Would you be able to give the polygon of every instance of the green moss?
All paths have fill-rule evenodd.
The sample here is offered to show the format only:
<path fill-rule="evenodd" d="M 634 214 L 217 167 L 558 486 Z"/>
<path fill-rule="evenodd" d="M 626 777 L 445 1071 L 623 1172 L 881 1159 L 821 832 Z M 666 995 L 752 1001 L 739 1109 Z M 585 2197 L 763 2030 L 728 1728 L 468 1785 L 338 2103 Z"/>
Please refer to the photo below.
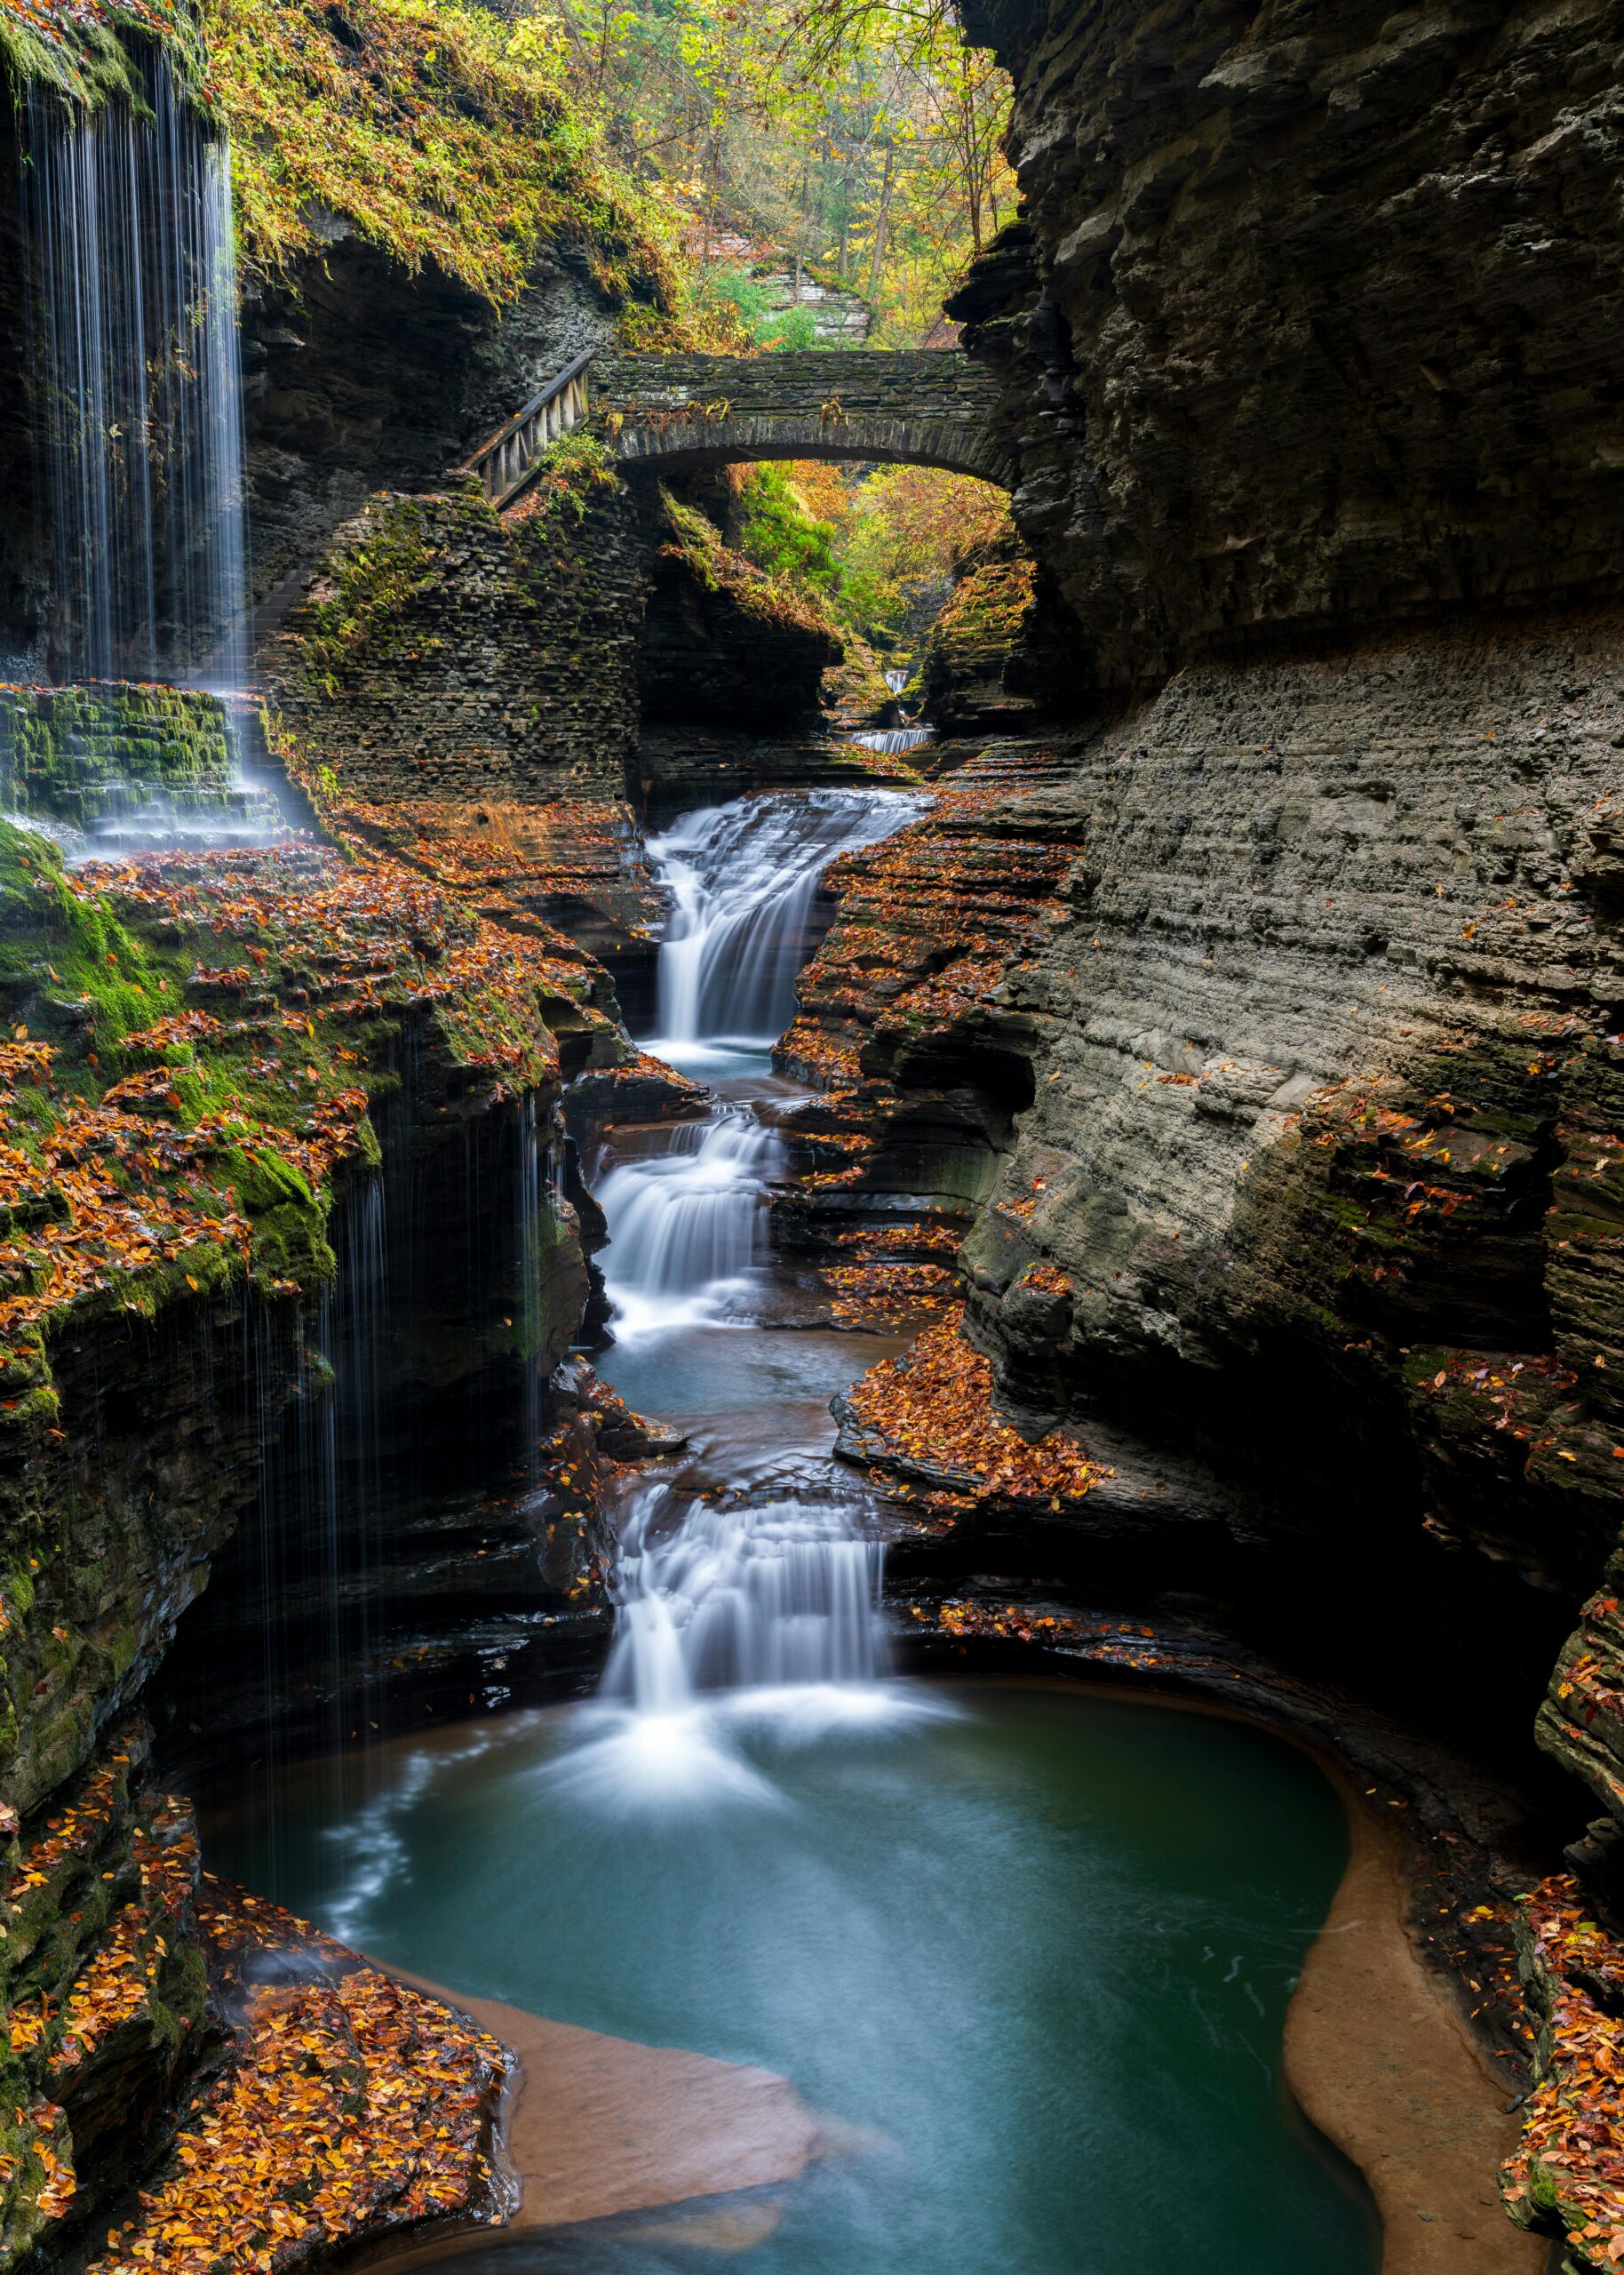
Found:
<path fill-rule="evenodd" d="M 115 1077 L 161 1065 L 172 1070 L 167 1112 L 184 1129 L 217 1115 L 240 1136 L 223 1148 L 211 1177 L 219 1180 L 215 1214 L 239 1211 L 252 1227 L 246 1268 L 268 1284 L 313 1286 L 331 1279 L 337 1264 L 325 1235 L 330 1196 L 316 1192 L 277 1148 L 289 1108 L 285 1084 L 250 1022 L 227 1023 L 219 1033 L 158 1048 L 128 1040 L 184 1009 L 197 948 L 163 925 L 137 938 L 104 900 L 72 890 L 53 845 L 0 822 L 0 1006 L 7 1021 L 55 1047 L 51 1087 L 20 1085 L 8 1098 L 8 1141 L 38 1156 L 42 1140 L 74 1103 L 94 1104 Z M 170 1301 L 227 1287 L 244 1272 L 240 1251 L 223 1242 L 188 1249 L 184 1258 L 111 1273 L 100 1302 L 152 1317 Z M 12 1434 L 54 1421 L 55 1393 L 47 1372 L 30 1381 L 24 1350 L 16 1348 L 0 1378 L 0 1426 Z M 355 1074 L 336 1057 L 345 1042 L 311 1018 L 299 1043 L 314 1096 L 331 1095 L 354 1084 Z M 377 1166 L 377 1136 L 363 1122 L 360 1147 L 362 1163 Z M 41 1217 L 66 1208 L 59 1193 L 33 1205 Z M 12 1223 L 25 1259 L 28 1223 Z"/>
<path fill-rule="evenodd" d="M 329 555 L 331 586 L 306 613 L 302 667 L 308 683 L 331 698 L 338 693 L 340 675 L 365 657 L 374 659 L 397 653 L 409 636 L 404 618 L 412 603 L 433 590 L 437 575 L 424 510 L 405 499 L 394 499 L 372 507 L 365 539 Z M 419 643 L 419 648 L 433 648 L 433 640 Z"/>
<path fill-rule="evenodd" d="M 256 1221 L 251 1249 L 251 1266 L 258 1276 L 274 1281 L 291 1282 L 306 1289 L 337 1276 L 337 1258 L 325 1236 L 327 1209 L 325 1194 L 320 1202 L 304 1206 L 285 1205 L 267 1210 Z"/>
<path fill-rule="evenodd" d="M 537 462 L 537 472 L 516 509 L 507 519 L 510 526 L 559 522 L 579 526 L 599 493 L 619 487 L 615 463 L 601 439 L 583 427 L 562 435 L 548 447 Z"/>
<path fill-rule="evenodd" d="M 788 573 L 768 574 L 725 542 L 721 534 L 708 518 L 661 485 L 659 495 L 666 537 L 661 551 L 666 557 L 681 561 L 705 591 L 722 595 L 745 613 L 769 626 L 824 635 L 838 652 L 843 652 L 840 631 L 821 595 Z"/>
<path fill-rule="evenodd" d="M 159 1975 L 159 2000 L 154 2003 L 154 2025 L 161 2041 L 173 2052 L 178 2052 L 185 2037 L 196 2030 L 203 2019 L 208 1998 L 208 1974 L 203 1945 L 189 1940 L 169 1951 Z"/>
<path fill-rule="evenodd" d="M 544 244 L 577 249 L 606 291 L 663 303 L 670 295 L 673 273 L 662 211 L 618 165 L 594 119 L 568 86 L 566 36 L 559 19 L 537 12 L 516 20 L 455 0 L 204 0 L 211 92 L 233 134 L 239 227 L 248 257 L 270 269 L 323 250 L 317 218 L 323 209 L 339 213 L 410 270 L 430 262 L 495 302 L 512 298 L 525 283 L 535 252 Z"/>
<path fill-rule="evenodd" d="M 203 51 L 195 10 L 163 0 L 81 0 L 73 7 L 0 7 L 0 61 L 14 94 L 43 90 L 56 94 L 66 107 L 92 111 L 117 100 L 141 112 L 147 107 L 144 53 L 155 47 L 167 57 L 182 88 L 200 99 L 204 76 Z"/>
<path fill-rule="evenodd" d="M 107 810 L 110 799 L 124 786 L 184 793 L 227 793 L 232 782 L 232 765 L 224 706 L 219 698 L 198 691 L 155 687 L 76 687 L 0 690 L 0 774 L 14 810 L 83 826 Z"/>

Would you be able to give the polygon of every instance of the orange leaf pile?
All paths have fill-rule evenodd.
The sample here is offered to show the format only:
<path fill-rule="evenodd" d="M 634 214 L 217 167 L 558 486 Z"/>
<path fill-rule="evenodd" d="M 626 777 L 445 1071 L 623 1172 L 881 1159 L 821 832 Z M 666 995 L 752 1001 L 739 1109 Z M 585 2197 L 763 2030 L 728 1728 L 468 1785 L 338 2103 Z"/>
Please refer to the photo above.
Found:
<path fill-rule="evenodd" d="M 1518 1909 L 1517 1931 L 1530 2002 L 1543 2018 L 1536 2053 L 1536 2084 L 1525 2105 L 1522 2141 L 1501 2171 L 1501 2190 L 1509 2208 L 1520 2224 L 1564 2235 L 1572 2265 L 1581 2270 L 1611 2271 L 1624 2263 L 1624 1952 L 1588 1911 L 1571 1874 L 1547 1879 Z"/>
<path fill-rule="evenodd" d="M 89 2275 L 270 2275 L 308 2253 L 446 2215 L 485 2215 L 490 2204 L 490 2120 L 510 2062 L 505 2048 L 450 2007 L 367 1966 L 288 1913 L 205 1876 L 198 1909 L 227 2002 L 240 2012 L 232 2061 L 185 2120 L 160 2178 L 139 2196 L 138 2217 L 109 2235 Z"/>
<path fill-rule="evenodd" d="M 1081 1499 L 1091 1488 L 1092 1468 L 1074 1441 L 1057 1430 L 1031 1444 L 996 1413 L 991 1364 L 962 1337 L 960 1306 L 938 1323 L 926 1329 L 905 1354 L 876 1366 L 856 1385 L 847 1400 L 861 1459 L 925 1482 L 931 1505 L 1035 1505 L 1056 1513 Z"/>

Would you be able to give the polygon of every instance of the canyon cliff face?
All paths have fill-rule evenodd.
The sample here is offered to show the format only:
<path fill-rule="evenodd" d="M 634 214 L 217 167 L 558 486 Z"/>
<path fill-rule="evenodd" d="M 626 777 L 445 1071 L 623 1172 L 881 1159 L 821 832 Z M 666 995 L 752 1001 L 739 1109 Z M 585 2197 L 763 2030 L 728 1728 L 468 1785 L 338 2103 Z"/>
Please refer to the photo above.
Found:
<path fill-rule="evenodd" d="M 1009 746 L 948 777 L 942 816 L 913 833 L 957 929 L 880 914 L 857 867 L 804 1001 L 838 1084 L 869 1084 L 886 1136 L 811 1211 L 907 1184 L 896 1135 L 935 1122 L 937 1153 L 986 1145 L 999 1183 L 963 1248 L 970 1337 L 994 1358 L 1002 1401 L 1030 1432 L 1066 1419 L 1109 1470 L 1080 1513 L 952 1551 L 975 1569 L 1123 1573 L 1176 1536 L 1182 1580 L 1329 1651 L 1346 1674 L 1500 1747 L 1524 1747 L 1556 1647 L 1603 1573 L 1623 1507 L 1619 1334 L 1624 1310 L 1619 776 L 1624 727 L 1617 381 L 1621 238 L 1610 198 L 1620 22 L 1613 9 L 1078 8 L 975 9 L 971 28 L 1013 68 L 1023 212 L 957 296 L 968 347 L 1000 374 L 1000 438 L 1020 464 L 1016 524 L 1080 625 L 1067 704 L 1079 722 L 1040 755 Z M 1615 1599 L 1604 1591 L 1558 1674 L 1540 1734 L 1610 1809 L 1624 1808 Z M 1023 931 L 1004 922 L 1019 846 L 1064 853 Z M 968 824 L 983 842 L 983 882 L 942 867 L 943 833 Z M 934 1198 L 962 1214 L 963 1165 Z"/>
<path fill-rule="evenodd" d="M 598 1225 L 555 1115 L 568 1060 L 624 1056 L 589 958 L 533 918 L 510 926 L 361 842 L 253 847 L 68 872 L 45 836 L 0 827 L 7 1204 L 0 1228 L 0 1752 L 7 2118 L 0 2131 L 0 2259 L 59 2244 L 152 2157 L 206 2040 L 196 1839 L 147 1772 L 152 1679 L 241 1522 L 258 1529 L 227 1585 L 230 1682 L 243 1685 L 246 1595 L 296 1595 L 300 1525 L 326 1525 L 349 1554 L 347 1481 L 322 1468 L 330 1385 L 390 1376 L 364 1451 L 413 1462 L 426 1490 L 424 1445 L 467 1478 L 534 1458 L 513 1585 L 560 1609 L 587 1589 L 593 1544 L 560 1515 L 537 1441 L 587 1430 L 581 1400 L 546 1387 L 578 1330 L 590 1293 L 584 1249 Z M 219 698 L 103 685 L 11 694 L 2 717 L 12 796 L 58 826 L 158 788 L 203 802 L 227 794 L 231 766 Z M 218 1737 L 239 1710 L 219 1670 L 208 1719 Z M 290 1459 L 265 1465 L 291 1401 Z M 442 1595 L 459 1577 L 456 1542 L 437 1563 Z M 401 1246 L 389 1271 L 389 1199 Z"/>
<path fill-rule="evenodd" d="M 1620 148 L 1616 84 L 1624 16 L 1607 0 L 1551 7 L 1486 0 L 1396 9 L 1365 0 L 1328 10 L 1294 0 L 1076 7 L 1065 0 L 974 0 L 966 21 L 1016 75 L 1012 152 L 1024 212 L 954 300 L 968 347 L 1004 375 L 1003 439 L 1022 466 L 1016 518 L 1084 624 L 1096 684 L 1143 684 L 1189 658 L 1292 627 L 1355 627 L 1408 616 L 1615 590 L 1620 565 L 1620 240 L 1613 191 Z"/>

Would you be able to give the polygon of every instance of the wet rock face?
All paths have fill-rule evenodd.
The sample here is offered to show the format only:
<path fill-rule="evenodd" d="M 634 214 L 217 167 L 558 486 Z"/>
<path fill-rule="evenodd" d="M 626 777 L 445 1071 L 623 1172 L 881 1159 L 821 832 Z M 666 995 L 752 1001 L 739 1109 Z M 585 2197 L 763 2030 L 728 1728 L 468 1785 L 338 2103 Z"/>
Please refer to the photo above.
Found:
<path fill-rule="evenodd" d="M 1187 672 L 1085 750 L 1071 790 L 1085 848 L 1061 897 L 1071 904 L 1042 955 L 1009 976 L 1007 996 L 1041 1027 L 1047 1047 L 1003 1194 L 970 1244 L 983 1329 L 992 1336 L 1029 1260 L 1043 1255 L 1063 1267 L 1074 1288 L 1070 1347 L 1087 1363 L 1084 1398 L 1134 1397 L 1179 1380 L 1186 1416 L 1199 1385 L 1270 1350 L 1319 1348 L 1356 1378 L 1378 1352 L 1449 1379 L 1453 1353 L 1547 1355 L 1567 1373 L 1564 1401 L 1597 1409 L 1615 1256 L 1605 1179 L 1591 1177 L 1597 1091 L 1612 1082 L 1611 1027 L 1623 978 L 1617 923 L 1585 888 L 1598 826 L 1610 812 L 1624 691 L 1620 620 L 1611 611 L 1583 620 L 1378 640 L 1336 657 Z M 1582 1584 L 1616 1517 L 1617 1481 L 1583 1458 L 1551 1470 L 1571 1514 L 1548 1539 L 1524 1538 L 1520 1553 L 1560 1587 Z M 1496 1521 L 1482 1482 L 1447 1495 L 1453 1524 L 1486 1533 Z M 1403 1423 L 1448 1466 L 1442 1402 L 1424 1396 Z M 1583 1218 L 1569 1195 L 1577 1181 L 1592 1199 Z"/>
<path fill-rule="evenodd" d="M 577 1336 L 590 1295 L 585 1249 L 602 1244 L 601 1221 L 562 1143 L 555 1167 L 540 1141 L 553 1132 L 512 1104 L 456 1130 L 424 1070 L 406 1057 L 402 1095 L 381 1115 L 382 1172 L 338 1203 L 332 1229 L 339 1270 L 321 1319 L 305 1321 L 302 1362 L 280 1430 L 266 1430 L 257 1508 L 214 1558 L 208 1583 L 147 1696 L 170 1776 L 275 1748 L 340 1744 L 360 1728 L 386 1724 L 402 1696 L 463 1701 L 484 1659 L 503 1661 L 527 1617 L 565 1608 L 566 1593 L 545 1568 L 549 1522 L 558 1510 L 537 1466 L 536 1443 L 569 1409 L 547 1385 Z"/>
<path fill-rule="evenodd" d="M 1128 0 L 972 0 L 966 20 L 1016 74 L 1013 143 L 1028 218 L 1005 235 L 951 304 L 970 349 L 1002 373 L 1001 432 L 1021 464 L 1017 523 L 1086 625 L 1089 653 L 1079 677 L 1100 685 L 1154 679 L 1182 660 L 1288 627 L 1362 625 L 1453 608 L 1617 590 L 1624 443 L 1616 385 L 1624 344 L 1624 243 L 1614 193 L 1623 134 L 1618 97 L 1624 15 L 1618 0 L 1581 0 L 1561 9 L 1493 0 L 1394 10 L 1386 0 L 1140 6 Z"/>
<path fill-rule="evenodd" d="M 971 1074 L 991 1179 L 962 1250 L 971 1339 L 992 1357 L 1004 1405 L 1031 1434 L 1063 1423 L 1114 1471 L 1070 1514 L 960 1545 L 969 1570 L 1139 1574 L 1139 1584 L 1230 1592 L 1337 1638 L 1363 1679 L 1453 1685 L 1452 1711 L 1524 1744 L 1552 1651 L 1608 1555 L 1620 1511 L 1616 1346 L 1624 1247 L 1617 1162 L 1620 938 L 1610 866 L 1624 695 L 1624 617 L 1605 611 L 1371 637 L 1336 652 L 1189 668 L 1153 698 L 1063 742 L 991 749 L 948 781 L 967 808 L 915 828 L 922 867 L 902 840 L 860 858 L 886 890 L 841 873 L 842 914 L 802 986 L 805 1013 L 785 1044 L 831 1087 L 825 1114 L 856 1114 L 870 1151 L 813 1185 L 807 1209 L 860 1210 L 920 1175 L 899 1141 L 951 1105 L 959 1144 L 975 1145 L 974 1119 L 943 1086 Z M 973 962 L 955 962 L 947 918 L 921 928 L 910 865 L 976 938 Z M 1022 848 L 1044 878 L 1018 925 L 1006 921 Z M 938 881 L 939 850 L 968 825 L 978 855 Z M 1486 1697 L 1481 1660 L 1490 1635 L 1504 1685 Z"/>
<path fill-rule="evenodd" d="M 842 659 L 842 644 L 828 620 L 785 599 L 753 565 L 728 545 L 701 504 L 690 504 L 665 489 L 643 499 L 651 571 L 638 657 L 641 717 L 651 724 L 766 732 L 815 720 L 824 673 Z"/>
<path fill-rule="evenodd" d="M 12 2265 L 38 2236 L 59 2240 L 135 2178 L 163 2137 L 170 2096 L 201 2049 L 204 1967 L 194 1908 L 198 1870 L 197 1841 L 188 1809 L 142 1786 L 150 1741 L 139 1720 L 111 1732 L 103 1758 L 56 1797 L 53 1813 L 6 1854 L 0 1903 L 5 1929 L 0 1981 L 7 2018 L 0 2191 L 0 2252 Z"/>
<path fill-rule="evenodd" d="M 532 394 L 584 347 L 598 346 L 613 335 L 613 313 L 585 278 L 556 262 L 539 260 L 529 288 L 500 314 L 463 285 L 432 270 L 412 275 L 334 216 L 332 242 L 321 263 L 309 262 L 285 285 L 255 285 L 244 302 L 243 340 L 255 592 L 261 599 L 322 552 L 331 534 L 377 490 L 418 491 L 435 488 L 473 446 L 513 415 Z"/>

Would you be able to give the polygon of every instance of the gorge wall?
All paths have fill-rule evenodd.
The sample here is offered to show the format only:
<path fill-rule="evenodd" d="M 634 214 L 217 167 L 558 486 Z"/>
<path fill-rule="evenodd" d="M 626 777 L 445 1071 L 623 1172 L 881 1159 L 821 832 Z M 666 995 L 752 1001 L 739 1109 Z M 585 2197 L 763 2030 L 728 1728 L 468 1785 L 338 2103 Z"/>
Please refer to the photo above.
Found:
<path fill-rule="evenodd" d="M 1553 7 L 1485 0 L 1395 9 L 1365 0 L 1330 12 L 1286 0 L 1205 0 L 1190 7 L 975 0 L 966 20 L 1015 73 L 1011 153 L 1021 180 L 1024 216 L 976 267 L 953 303 L 969 347 L 1003 376 L 1002 433 L 1022 467 L 1016 519 L 1058 577 L 1089 638 L 1089 675 L 1102 686 L 1152 681 L 1190 657 L 1291 627 L 1349 628 L 1407 616 L 1614 590 L 1620 572 L 1619 230 L 1609 188 L 1617 167 L 1619 8 L 1603 0 Z"/>
<path fill-rule="evenodd" d="M 1350 1600 L 1387 1624 L 1413 1589 L 1441 1604 L 1475 1560 L 1495 1565 L 1496 1645 L 1525 1638 L 1524 1684 L 1566 1616 L 1596 1583 L 1621 1513 L 1617 1393 L 1620 1309 L 1619 752 L 1624 746 L 1620 584 L 1618 223 L 1604 200 L 1617 139 L 1618 11 L 1605 6 L 1310 11 L 1289 5 L 1077 9 L 980 6 L 971 27 L 1013 69 L 1023 212 L 954 300 L 969 349 L 999 374 L 1001 429 L 1021 467 L 1015 521 L 1083 627 L 1076 682 L 1097 705 L 1062 781 L 1011 803 L 1005 827 L 1063 829 L 1072 859 L 1038 946 L 999 972 L 993 996 L 1032 1022 L 1036 1099 L 967 1250 L 970 1322 L 1016 1411 L 1169 1434 L 1270 1512 L 1262 1530 Z M 1617 1807 L 1604 1715 L 1579 1743 L 1548 1715 L 1542 1732 Z"/>
<path fill-rule="evenodd" d="M 1013 68 L 1024 211 L 958 296 L 989 427 L 982 464 L 1008 474 L 1037 579 L 996 574 L 936 643 L 943 718 L 970 732 L 1063 714 L 1053 732 L 941 753 L 935 811 L 832 879 L 843 914 L 808 975 L 784 1060 L 823 1088 L 789 1122 L 809 1169 L 780 1225 L 819 1255 L 874 1227 L 937 1298 L 957 1252 L 967 1335 L 1022 1433 L 1074 1433 L 1087 1490 L 983 1502 L 898 1553 L 909 1581 L 992 1575 L 1210 1614 L 1523 1775 L 1538 1710 L 1564 1832 L 1597 1800 L 1624 1824 L 1624 1632 L 1616 1595 L 1624 1433 L 1624 711 L 1617 4 L 1100 6 L 974 0 L 970 21 Z M 744 746 L 670 752 L 640 729 L 763 728 L 804 707 L 832 651 L 825 627 L 766 618 L 692 508 L 563 459 L 504 518 L 448 469 L 616 312 L 577 262 L 548 253 L 504 316 L 433 266 L 411 272 L 332 216 L 326 258 L 249 298 L 246 356 L 266 681 L 330 845 L 72 881 L 36 840 L 3 831 L 4 1084 L 20 1146 L 0 1238 L 10 2124 L 0 2124 L 0 2263 L 89 2207 L 146 2156 L 204 2019 L 195 1841 L 147 1776 L 148 1708 L 184 1758 L 200 1691 L 235 1741 L 274 1703 L 301 1743 L 368 1707 L 501 1694 L 517 1649 L 557 1670 L 599 1596 L 591 1470 L 605 1416 L 565 1353 L 594 1317 L 586 1257 L 599 1233 L 558 1118 L 569 1079 L 660 1089 L 616 1028 L 656 922 L 636 814 L 770 778 Z M 211 698 L 68 691 L 6 700 L 9 775 L 31 815 L 82 822 L 125 764 L 219 789 L 226 737 Z M 509 1470 L 504 1515 L 381 1539 L 376 1473 L 409 1477 L 432 1439 L 448 1486 Z M 0 600 L 19 654 L 38 652 L 41 534 L 32 497 L 0 523 Z M 346 1470 L 319 1443 L 335 1334 L 370 1353 L 346 1388 Z M 1039 595 L 1042 671 L 1007 677 L 999 627 Z M 112 1952 L 134 1990 L 111 2026 L 82 1999 Z M 337 1569 L 363 1609 L 313 1640 L 310 1609 Z M 930 1483 L 929 1459 L 871 1429 L 862 1456 Z M 0 313 L 21 297 L 13 216 L 0 235 Z M 261 1606 L 267 1675 L 235 1649 L 246 1602 Z M 6 415 L 0 464 L 22 468 L 29 437 Z M 289 1561 L 260 1596 L 266 1538 Z"/>

